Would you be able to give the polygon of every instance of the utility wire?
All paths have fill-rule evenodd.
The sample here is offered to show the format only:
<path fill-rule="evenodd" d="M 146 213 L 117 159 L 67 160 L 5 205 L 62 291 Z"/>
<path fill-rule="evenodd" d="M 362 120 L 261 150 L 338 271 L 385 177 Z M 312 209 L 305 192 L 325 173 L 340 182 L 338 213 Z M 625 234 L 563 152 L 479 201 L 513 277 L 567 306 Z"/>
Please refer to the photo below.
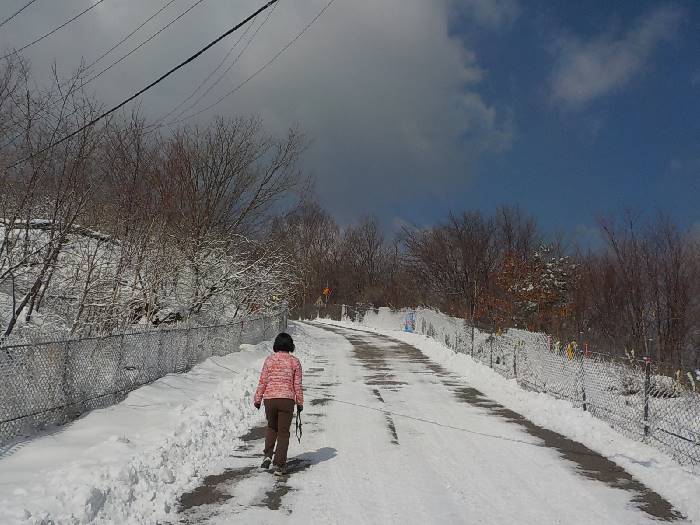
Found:
<path fill-rule="evenodd" d="M 175 23 L 186 15 L 195 8 L 207 0 L 197 0 L 197 1 L 169 22 L 155 33 L 120 58 L 113 62 L 108 66 L 82 83 L 75 89 L 79 89 L 95 80 L 114 67 L 122 62 L 151 41 L 163 32 L 169 28 Z"/>
<path fill-rule="evenodd" d="M 148 18 L 125 37 L 117 43 L 86 67 L 86 69 L 90 69 L 131 37 L 153 19 L 175 2 L 177 0 L 169 0 L 165 5 Z"/>
<path fill-rule="evenodd" d="M 226 77 L 231 70 L 240 60 L 260 31 L 266 24 L 269 20 L 274 12 L 274 7 L 269 13 L 266 18 L 256 30 L 244 47 L 234 60 L 228 67 L 204 93 L 197 98 L 197 100 L 186 108 L 179 112 L 176 118 L 180 118 L 184 114 L 193 109 Z M 170 115 L 168 115 L 161 120 L 165 120 Z"/>
<path fill-rule="evenodd" d="M 149 133 L 166 125 L 171 126 L 186 121 L 212 109 L 229 97 L 237 92 L 265 70 L 271 65 L 285 52 L 301 38 L 311 27 L 331 6 L 336 0 L 330 0 L 324 8 L 304 27 L 300 33 L 289 42 L 276 54 L 266 63 L 251 75 L 213 103 L 206 107 L 196 112 L 181 118 L 179 118 L 166 124 L 160 125 L 148 131 Z"/>
<path fill-rule="evenodd" d="M 251 15 L 224 33 L 194 54 L 140 90 L 117 105 L 113 107 L 79 128 L 35 153 L 18 161 L 8 168 L 14 168 L 68 140 L 115 112 L 137 98 L 157 85 L 180 69 L 196 59 L 208 50 L 233 33 L 278 2 L 280 0 L 269 0 L 268 2 Z"/>
<path fill-rule="evenodd" d="M 180 117 L 187 112 L 197 106 L 200 101 L 210 93 L 213 88 L 218 85 L 221 81 L 240 60 L 256 37 L 260 31 L 268 22 L 277 6 L 269 11 L 267 16 L 257 28 L 251 37 L 240 52 L 228 67 L 203 94 L 199 96 L 195 102 L 179 112 L 176 118 Z M 196 95 L 196 94 L 211 78 L 223 65 L 243 38 L 244 38 L 251 26 L 248 26 L 246 32 L 236 44 L 229 52 L 219 65 L 191 94 L 188 98 L 167 114 L 160 119 L 154 124 L 157 126 L 170 117 L 174 113 L 179 110 Z"/>
<path fill-rule="evenodd" d="M 6 59 L 25 50 L 30 47 L 45 39 L 54 34 L 68 25 L 79 18 L 105 1 L 106 0 L 98 0 L 87 8 L 59 26 L 47 33 L 31 42 L 16 50 L 0 58 Z"/>
<path fill-rule="evenodd" d="M 38 0 L 30 0 L 30 1 L 13 14 L 0 23 L 0 28 L 1 28 L 6 24 L 17 16 L 37 1 Z"/>
<path fill-rule="evenodd" d="M 96 74 L 73 87 L 64 98 L 81 89 L 126 59 L 170 27 L 200 4 L 207 0 L 198 0 L 188 8 L 126 54 Z M 89 65 L 86 69 L 90 69 L 92 67 L 131 36 L 135 33 L 149 21 L 175 1 L 171 0 L 168 4 L 142 24 L 128 36 L 115 46 Z M 4 149 L 15 142 L 17 138 L 21 136 L 23 132 L 19 132 L 5 143 L 0 146 L 0 151 Z M 66 119 L 78 112 L 77 109 L 65 116 Z M 40 110 L 50 115 L 49 108 Z M 48 105 L 51 107 L 56 103 Z"/>
<path fill-rule="evenodd" d="M 177 0 L 169 0 L 168 2 L 122 39 L 84 68 L 86 72 L 93 67 L 130 38 L 152 20 Z M 159 31 L 149 39 L 138 46 L 138 47 L 98 74 L 79 85 L 73 87 L 65 96 L 65 98 L 94 80 L 116 64 L 122 61 L 131 54 L 151 40 L 184 15 L 191 10 L 193 6 L 183 13 Z M 7 145 L 14 144 L 16 138 L 22 134 L 20 133 L 16 136 L 11 138 L 7 143 L 0 146 L 0 150 L 4 149 Z M 51 116 L 48 108 L 41 111 Z M 76 110 L 67 116 L 71 116 L 77 112 Z"/>
<path fill-rule="evenodd" d="M 399 417 L 411 420 L 425 423 L 440 427 L 463 432 L 484 437 L 502 440 L 522 444 L 545 448 L 549 448 L 545 443 L 522 440 L 499 435 L 486 433 L 464 428 L 442 423 L 436 421 L 410 415 L 391 411 L 362 404 L 332 398 L 328 398 L 329 401 L 352 406 L 381 413 L 390 416 Z"/>
<path fill-rule="evenodd" d="M 247 35 L 254 23 L 253 20 L 246 28 L 246 29 L 241 36 L 233 45 L 225 56 L 214 70 L 190 93 L 191 94 L 165 115 L 158 120 L 157 124 L 158 124 L 167 119 L 173 114 L 179 110 L 196 95 L 203 86 L 207 84 L 214 74 L 220 70 L 233 52 Z M 272 13 L 273 9 L 269 12 Z"/>
<path fill-rule="evenodd" d="M 394 412 L 389 410 L 373 407 L 361 404 L 332 398 L 328 398 L 331 402 L 343 404 L 381 413 L 388 416 L 399 417 L 432 425 L 483 437 L 491 439 L 495 439 L 519 444 L 548 449 L 557 449 L 563 452 L 569 452 L 574 453 L 579 456 L 599 457 L 599 454 L 586 448 L 566 448 L 562 446 L 553 447 L 543 440 L 537 441 L 524 440 L 495 434 L 486 433 L 442 423 L 436 421 L 407 414 Z"/>

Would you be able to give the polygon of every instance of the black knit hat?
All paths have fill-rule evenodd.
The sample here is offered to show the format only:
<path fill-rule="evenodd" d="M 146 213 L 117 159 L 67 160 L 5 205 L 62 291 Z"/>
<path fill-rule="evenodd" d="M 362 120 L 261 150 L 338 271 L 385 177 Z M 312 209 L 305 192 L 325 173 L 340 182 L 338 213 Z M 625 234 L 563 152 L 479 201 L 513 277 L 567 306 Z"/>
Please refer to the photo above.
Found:
<path fill-rule="evenodd" d="M 276 352 L 282 351 L 285 352 L 294 352 L 295 346 L 292 337 L 288 334 L 283 332 L 278 335 L 275 339 L 273 346 L 273 350 Z"/>

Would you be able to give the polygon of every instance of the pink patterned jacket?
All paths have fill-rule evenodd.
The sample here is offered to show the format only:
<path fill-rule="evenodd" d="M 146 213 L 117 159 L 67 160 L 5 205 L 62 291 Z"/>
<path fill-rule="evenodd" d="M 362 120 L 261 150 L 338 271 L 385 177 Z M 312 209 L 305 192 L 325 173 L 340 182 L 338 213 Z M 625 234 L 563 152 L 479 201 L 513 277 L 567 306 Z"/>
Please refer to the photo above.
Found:
<path fill-rule="evenodd" d="M 294 399 L 296 404 L 303 405 L 304 400 L 302 386 L 302 370 L 300 362 L 297 358 L 286 352 L 278 352 L 267 357 L 264 363 L 255 397 L 255 403 L 261 403 L 263 399 Z"/>

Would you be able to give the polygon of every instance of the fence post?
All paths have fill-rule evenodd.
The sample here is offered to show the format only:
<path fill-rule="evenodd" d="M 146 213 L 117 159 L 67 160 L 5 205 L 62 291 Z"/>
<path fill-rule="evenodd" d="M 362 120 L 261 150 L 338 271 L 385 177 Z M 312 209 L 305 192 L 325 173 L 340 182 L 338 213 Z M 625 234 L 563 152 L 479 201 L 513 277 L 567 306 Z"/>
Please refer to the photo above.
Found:
<path fill-rule="evenodd" d="M 66 407 L 71 406 L 72 396 L 70 385 L 71 378 L 70 377 L 70 342 L 66 341 L 63 345 L 63 360 L 62 381 L 63 403 Z M 66 417 L 68 411 L 64 408 L 61 412 L 61 417 Z"/>
<path fill-rule="evenodd" d="M 471 355 L 473 358 L 474 354 L 474 343 L 475 339 L 474 322 L 472 317 L 471 328 Z"/>
<path fill-rule="evenodd" d="M 513 365 L 514 377 L 517 383 L 517 365 L 518 347 L 517 343 L 516 343 L 513 348 Z"/>
<path fill-rule="evenodd" d="M 494 340 L 493 335 L 491 335 L 490 340 L 490 366 L 492 370 L 493 368 L 493 344 Z"/>
<path fill-rule="evenodd" d="M 129 386 L 129 378 L 126 372 L 125 367 L 125 363 L 124 334 L 122 333 L 119 337 L 119 345 L 117 363 L 117 370 L 116 372 L 118 388 L 115 390 L 127 390 Z"/>
<path fill-rule="evenodd" d="M 192 331 L 193 329 L 190 324 L 187 330 L 187 334 L 186 338 L 184 356 L 184 363 L 181 369 L 177 370 L 179 372 L 183 372 L 187 370 L 189 362 L 189 357 L 192 351 Z"/>
<path fill-rule="evenodd" d="M 644 435 L 647 436 L 649 435 L 649 402 L 651 386 L 651 359 L 647 357 L 644 359 L 645 367 L 645 374 L 644 397 Z"/>
<path fill-rule="evenodd" d="M 588 411 L 587 410 L 587 400 L 586 387 L 585 364 L 585 355 L 581 354 L 580 358 L 581 360 L 581 378 L 582 400 L 582 407 L 584 412 Z"/>

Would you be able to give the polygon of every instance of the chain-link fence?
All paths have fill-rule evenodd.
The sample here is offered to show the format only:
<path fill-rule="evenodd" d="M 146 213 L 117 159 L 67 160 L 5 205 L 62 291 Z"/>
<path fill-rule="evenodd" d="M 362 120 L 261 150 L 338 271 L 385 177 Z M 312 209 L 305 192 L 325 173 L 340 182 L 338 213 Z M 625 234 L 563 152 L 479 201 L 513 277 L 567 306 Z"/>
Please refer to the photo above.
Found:
<path fill-rule="evenodd" d="M 629 437 L 647 442 L 671 454 L 683 463 L 700 466 L 700 394 L 696 377 L 692 371 L 669 371 L 651 361 L 592 353 L 579 349 L 575 343 L 564 345 L 548 343 L 535 347 L 529 345 L 513 350 L 514 359 L 518 362 L 520 370 L 517 380 L 525 388 L 567 399 L 618 429 Z"/>
<path fill-rule="evenodd" d="M 287 312 L 283 310 L 273 314 L 241 320 L 231 324 L 213 326 L 165 328 L 144 332 L 28 345 L 0 347 L 0 447 L 21 438 L 30 436 L 48 427 L 64 424 L 93 409 L 110 405 L 123 399 L 127 393 L 171 373 L 182 373 L 208 358 L 238 351 L 241 344 L 256 344 L 272 337 L 287 327 Z"/>
<path fill-rule="evenodd" d="M 490 367 L 508 379 L 516 379 L 521 387 L 571 401 L 576 406 L 603 420 L 629 437 L 643 441 L 671 454 L 681 463 L 700 468 L 700 371 L 671 370 L 651 361 L 630 356 L 624 358 L 594 353 L 574 342 L 562 344 L 545 335 L 512 329 L 502 333 L 490 334 L 474 329 L 466 322 L 431 310 L 392 311 L 387 308 L 372 309 L 341 306 L 325 310 L 325 317 L 348 320 L 376 328 L 406 329 L 423 334 L 460 353 L 466 354 Z"/>

